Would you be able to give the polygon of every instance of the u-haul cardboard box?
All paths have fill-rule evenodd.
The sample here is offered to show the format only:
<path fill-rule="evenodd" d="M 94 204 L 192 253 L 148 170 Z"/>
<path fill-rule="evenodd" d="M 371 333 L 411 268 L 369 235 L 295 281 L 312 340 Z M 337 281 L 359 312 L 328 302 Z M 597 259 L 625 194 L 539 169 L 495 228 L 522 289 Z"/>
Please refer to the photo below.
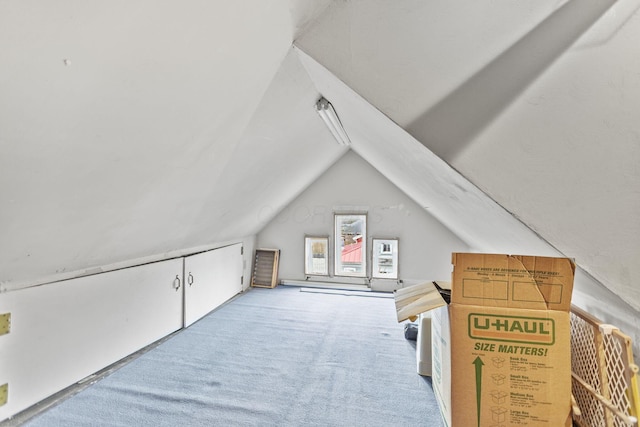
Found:
<path fill-rule="evenodd" d="M 446 425 L 450 427 L 498 427 L 517 426 L 568 427 L 572 426 L 571 413 L 570 306 L 575 266 L 573 261 L 566 258 L 460 253 L 454 253 L 452 257 L 453 268 L 451 288 L 451 300 L 449 305 L 432 303 L 434 292 L 428 291 L 428 297 L 414 298 L 412 302 L 398 307 L 398 321 L 414 309 L 424 310 L 425 305 L 419 302 L 429 300 L 430 309 L 439 304 L 443 307 L 431 310 L 432 340 L 432 385 Z M 404 296 L 412 292 L 407 290 Z"/>
<path fill-rule="evenodd" d="M 571 397 L 570 308 L 575 266 L 572 260 L 565 258 L 454 253 L 452 257 L 453 266 L 451 303 L 448 309 L 450 326 L 451 410 L 451 427 L 475 426 L 546 426 L 550 427 L 571 426 Z"/>

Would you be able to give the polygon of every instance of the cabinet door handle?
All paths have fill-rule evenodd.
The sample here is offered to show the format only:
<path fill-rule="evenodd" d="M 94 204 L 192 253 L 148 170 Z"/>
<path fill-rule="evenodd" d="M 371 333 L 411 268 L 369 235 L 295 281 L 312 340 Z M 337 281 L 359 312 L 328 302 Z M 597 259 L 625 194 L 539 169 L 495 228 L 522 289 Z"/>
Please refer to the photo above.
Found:
<path fill-rule="evenodd" d="M 178 291 L 180 289 L 181 285 L 181 281 L 178 275 L 176 275 L 176 277 L 173 282 L 175 290 Z"/>
<path fill-rule="evenodd" d="M 194 278 L 190 271 L 188 277 L 188 283 L 190 287 L 194 282 Z"/>

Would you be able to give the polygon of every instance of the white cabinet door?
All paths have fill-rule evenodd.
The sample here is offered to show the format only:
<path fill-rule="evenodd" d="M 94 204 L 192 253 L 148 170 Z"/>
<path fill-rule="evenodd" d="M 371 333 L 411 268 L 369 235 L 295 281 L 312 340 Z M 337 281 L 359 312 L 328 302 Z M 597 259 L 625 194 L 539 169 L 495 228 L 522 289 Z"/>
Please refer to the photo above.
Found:
<path fill-rule="evenodd" d="M 183 320 L 182 258 L 109 272 L 0 294 L 0 314 L 11 313 L 10 333 L 0 336 L 0 385 L 8 384 L 8 399 L 5 405 L 0 406 L 0 421 L 12 416 L 43 399 L 108 366 L 149 344 L 181 328 Z"/>
<path fill-rule="evenodd" d="M 242 243 L 228 246 L 184 258 L 185 300 L 185 314 L 184 325 L 187 327 L 242 291 L 243 260 L 242 249 Z"/>

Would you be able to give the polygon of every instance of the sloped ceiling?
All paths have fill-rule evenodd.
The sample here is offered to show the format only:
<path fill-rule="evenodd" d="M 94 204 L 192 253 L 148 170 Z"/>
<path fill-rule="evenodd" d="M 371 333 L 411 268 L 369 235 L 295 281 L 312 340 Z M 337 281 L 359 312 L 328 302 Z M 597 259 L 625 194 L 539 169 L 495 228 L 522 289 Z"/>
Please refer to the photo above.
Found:
<path fill-rule="evenodd" d="M 562 254 L 576 258 L 580 266 L 635 307 L 640 309 L 640 243 L 640 125 L 636 117 L 640 107 L 640 20 L 635 2 L 519 1 L 326 0 L 273 0 L 157 2 L 141 0 L 103 3 L 65 0 L 0 1 L 0 284 L 3 290 L 60 274 L 202 246 L 254 234 L 343 153 L 312 109 L 320 93 L 332 101 L 353 140 L 353 149 L 474 248 L 486 251 Z"/>
<path fill-rule="evenodd" d="M 312 105 L 317 95 L 306 74 L 286 65 L 291 43 L 301 29 L 327 6 L 327 1 L 240 1 L 189 1 L 185 2 L 121 1 L 105 3 L 77 1 L 0 1 L 0 198 L 0 281 L 6 288 L 45 277 L 123 262 L 245 236 L 257 232 L 262 224 L 254 204 L 268 190 L 276 211 L 287 198 L 279 195 L 281 184 L 287 193 L 304 186 L 332 162 L 340 152 L 311 111 L 312 122 L 296 113 L 296 106 L 307 98 Z M 282 114 L 267 134 L 255 135 L 264 128 L 259 121 L 270 120 L 275 112 Z M 312 163 L 311 167 L 286 161 L 288 152 Z"/>

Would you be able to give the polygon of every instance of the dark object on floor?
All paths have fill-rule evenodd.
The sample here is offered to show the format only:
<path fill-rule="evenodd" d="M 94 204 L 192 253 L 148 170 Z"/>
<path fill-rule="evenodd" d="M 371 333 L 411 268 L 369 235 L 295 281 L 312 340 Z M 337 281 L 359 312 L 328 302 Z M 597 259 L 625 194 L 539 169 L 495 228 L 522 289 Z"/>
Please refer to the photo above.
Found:
<path fill-rule="evenodd" d="M 413 323 L 406 323 L 404 329 L 404 334 L 406 339 L 409 340 L 415 341 L 417 340 L 418 330 L 418 325 Z"/>

